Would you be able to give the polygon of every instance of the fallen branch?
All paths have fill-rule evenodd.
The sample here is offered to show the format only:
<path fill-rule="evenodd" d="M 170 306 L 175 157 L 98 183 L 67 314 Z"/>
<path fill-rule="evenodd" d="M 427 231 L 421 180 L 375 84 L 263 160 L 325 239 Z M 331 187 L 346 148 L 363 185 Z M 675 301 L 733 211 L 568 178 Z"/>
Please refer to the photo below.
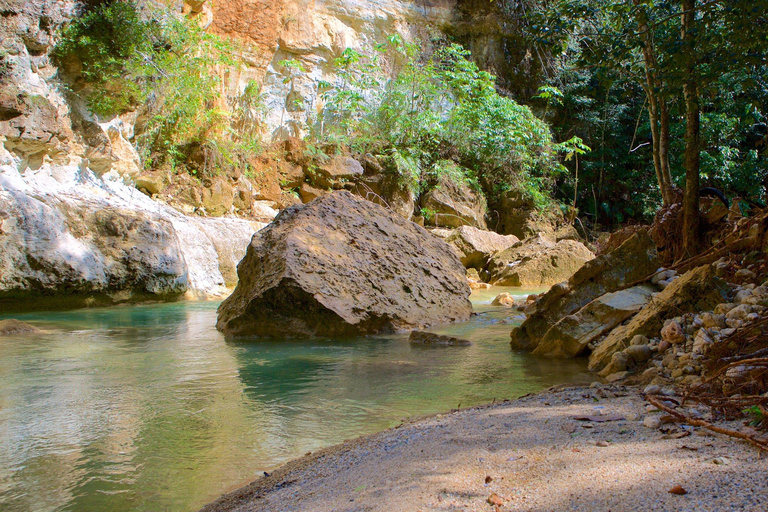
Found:
<path fill-rule="evenodd" d="M 705 428 L 711 431 L 750 442 L 761 450 L 768 452 L 768 441 L 763 440 L 754 435 L 741 432 L 714 425 L 704 420 L 692 418 L 663 404 L 658 396 L 652 395 L 645 395 L 645 400 L 654 406 L 676 418 L 691 425 Z"/>

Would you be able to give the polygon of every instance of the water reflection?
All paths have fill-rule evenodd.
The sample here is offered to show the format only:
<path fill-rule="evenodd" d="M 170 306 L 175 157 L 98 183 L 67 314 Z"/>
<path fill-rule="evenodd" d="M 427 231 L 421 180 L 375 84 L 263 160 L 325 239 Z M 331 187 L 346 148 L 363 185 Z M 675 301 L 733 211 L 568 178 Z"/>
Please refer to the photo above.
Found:
<path fill-rule="evenodd" d="M 474 346 L 423 350 L 411 348 L 403 334 L 351 340 L 298 342 L 226 342 L 214 328 L 216 303 L 192 303 L 20 315 L 47 330 L 43 334 L 5 338 L 0 345 L 0 509 L 11 511 L 191 510 L 287 460 L 328 445 L 394 425 L 403 418 L 496 399 L 511 398 L 559 382 L 573 381 L 583 375 L 583 364 L 543 362 L 509 352 L 510 311 L 487 306 L 497 291 L 473 296 L 480 314 L 465 324 L 446 327 L 439 331 L 470 339 Z"/>

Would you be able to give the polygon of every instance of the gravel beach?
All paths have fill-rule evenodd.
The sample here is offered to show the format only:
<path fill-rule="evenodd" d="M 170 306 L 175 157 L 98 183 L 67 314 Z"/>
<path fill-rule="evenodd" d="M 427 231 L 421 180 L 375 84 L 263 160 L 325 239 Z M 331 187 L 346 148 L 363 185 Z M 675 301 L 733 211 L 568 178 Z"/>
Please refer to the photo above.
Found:
<path fill-rule="evenodd" d="M 557 387 L 517 400 L 438 415 L 409 423 L 302 457 L 201 509 L 206 512 L 241 511 L 305 511 L 320 512 L 387 511 L 667 511 L 768 511 L 768 458 L 750 445 L 697 428 L 664 422 L 663 414 L 651 409 L 636 387 Z"/>

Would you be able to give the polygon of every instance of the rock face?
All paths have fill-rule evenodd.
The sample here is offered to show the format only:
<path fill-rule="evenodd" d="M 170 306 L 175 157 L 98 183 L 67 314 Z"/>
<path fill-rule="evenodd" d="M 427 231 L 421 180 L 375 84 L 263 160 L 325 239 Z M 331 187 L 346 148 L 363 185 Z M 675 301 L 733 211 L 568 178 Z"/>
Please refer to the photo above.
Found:
<path fill-rule="evenodd" d="M 429 212 L 430 217 L 427 222 L 431 225 L 446 227 L 459 227 L 465 225 L 486 229 L 485 217 L 487 206 L 482 194 L 473 190 L 464 183 L 455 183 L 443 175 L 436 185 L 422 196 L 420 202 L 423 209 Z"/>
<path fill-rule="evenodd" d="M 520 242 L 497 254 L 492 258 L 488 266 L 490 274 L 490 280 L 494 285 L 536 287 L 547 286 L 567 280 L 588 261 L 594 257 L 592 252 L 579 242 L 572 240 L 562 240 L 556 243 L 544 236 L 540 235 Z"/>
<path fill-rule="evenodd" d="M 613 330 L 591 354 L 589 366 L 590 370 L 599 371 L 609 364 L 614 353 L 622 351 L 630 345 L 630 341 L 637 335 L 656 336 L 663 326 L 664 320 L 689 311 L 706 311 L 725 301 L 727 294 L 726 283 L 716 277 L 713 269 L 709 264 L 689 271 L 671 283 L 661 292 L 628 323 Z"/>
<path fill-rule="evenodd" d="M 564 317 L 574 313 L 601 295 L 617 290 L 623 286 L 647 277 L 655 271 L 659 265 L 657 252 L 654 244 L 647 232 L 641 230 L 613 251 L 599 256 L 586 263 L 570 278 L 566 284 L 554 286 L 526 310 L 527 319 L 511 333 L 511 344 L 514 349 L 533 350 L 551 327 Z"/>
<path fill-rule="evenodd" d="M 370 201 L 390 209 L 405 218 L 410 220 L 413 217 L 416 203 L 416 196 L 413 191 L 402 183 L 395 174 L 378 171 L 374 173 L 365 175 L 355 183 L 354 193 Z"/>
<path fill-rule="evenodd" d="M 620 323 L 636 313 L 650 301 L 654 288 L 646 285 L 642 285 L 623 290 L 609 293 L 597 298 L 573 314 L 563 318 L 548 330 L 544 337 L 538 344 L 532 354 L 547 357 L 559 357 L 566 358 L 579 356 L 588 349 L 588 344 L 615 327 Z"/>
<path fill-rule="evenodd" d="M 238 267 L 239 283 L 233 294 L 220 305 L 217 328 L 228 335 L 255 335 L 275 337 L 318 336 L 343 336 L 414 329 L 467 319 L 471 312 L 464 268 L 449 246 L 423 229 L 388 210 L 344 191 L 326 194 L 303 207 L 292 207 L 282 212 L 270 226 L 254 237 L 245 257 Z"/>
<path fill-rule="evenodd" d="M 484 268 L 493 255 L 517 243 L 519 239 L 512 235 L 501 235 L 495 232 L 482 230 L 471 226 L 461 226 L 452 232 L 446 241 L 458 250 L 462 262 L 466 268 L 474 268 L 480 270 Z"/>
<path fill-rule="evenodd" d="M 134 188 L 117 181 L 102 179 L 88 171 L 44 165 L 36 172 L 19 173 L 13 165 L 16 160 L 0 149 L 0 307 L 13 308 L 22 298 L 34 298 L 38 303 L 46 297 L 64 296 L 59 303 L 71 307 L 92 304 L 108 304 L 147 299 L 167 299 L 185 295 L 220 295 L 237 279 L 233 269 L 244 253 L 251 235 L 263 225 L 238 219 L 188 217 L 171 208 L 154 201 Z"/>

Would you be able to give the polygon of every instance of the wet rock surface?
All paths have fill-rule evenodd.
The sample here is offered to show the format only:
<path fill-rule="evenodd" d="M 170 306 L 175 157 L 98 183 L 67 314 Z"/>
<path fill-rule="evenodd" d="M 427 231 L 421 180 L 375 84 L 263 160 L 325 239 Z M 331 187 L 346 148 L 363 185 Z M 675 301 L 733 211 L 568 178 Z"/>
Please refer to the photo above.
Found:
<path fill-rule="evenodd" d="M 436 346 L 469 346 L 473 344 L 470 341 L 455 337 L 443 335 L 422 331 L 412 331 L 409 336 L 409 342 L 413 345 Z"/>
<path fill-rule="evenodd" d="M 408 330 L 467 319 L 472 311 L 464 267 L 448 245 L 413 223 L 388 210 L 344 191 L 337 191 L 323 196 L 303 207 L 290 208 L 281 213 L 270 226 L 254 237 L 245 257 L 238 267 L 239 284 L 233 294 L 220 305 L 217 328 L 228 335 L 252 335 L 276 337 L 339 336 Z"/>

